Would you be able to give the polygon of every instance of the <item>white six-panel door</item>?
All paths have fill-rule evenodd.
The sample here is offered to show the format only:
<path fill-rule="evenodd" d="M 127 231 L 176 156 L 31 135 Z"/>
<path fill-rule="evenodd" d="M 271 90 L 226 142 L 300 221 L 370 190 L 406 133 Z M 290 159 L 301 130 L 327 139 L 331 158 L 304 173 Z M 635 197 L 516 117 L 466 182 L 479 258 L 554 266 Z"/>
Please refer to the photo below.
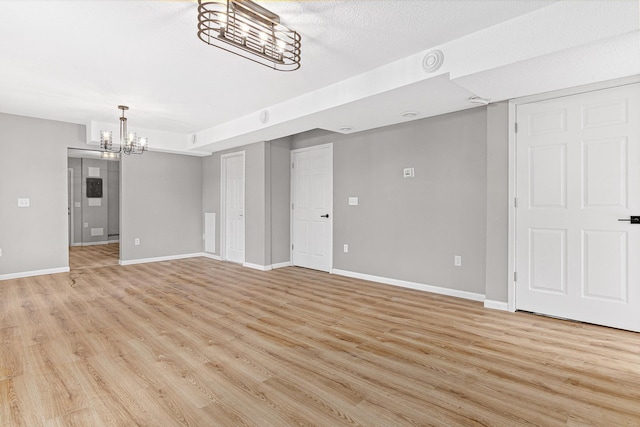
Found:
<path fill-rule="evenodd" d="M 222 189 L 221 187 L 223 220 L 221 226 L 223 227 L 222 238 L 223 251 L 222 255 L 223 259 L 232 262 L 243 263 L 245 259 L 245 163 L 244 152 L 240 152 L 222 156 L 221 160 L 222 178 Z"/>
<path fill-rule="evenodd" d="M 640 224 L 632 224 L 629 219 L 640 214 L 640 85 L 636 84 L 517 106 L 517 144 L 516 273 L 516 308 L 544 314 L 636 331 L 640 331 Z"/>
<path fill-rule="evenodd" d="M 310 148 L 292 151 L 292 264 L 298 266 L 329 272 L 332 266 L 332 204 L 333 192 L 332 188 L 333 158 L 333 145 L 329 144 Z"/>

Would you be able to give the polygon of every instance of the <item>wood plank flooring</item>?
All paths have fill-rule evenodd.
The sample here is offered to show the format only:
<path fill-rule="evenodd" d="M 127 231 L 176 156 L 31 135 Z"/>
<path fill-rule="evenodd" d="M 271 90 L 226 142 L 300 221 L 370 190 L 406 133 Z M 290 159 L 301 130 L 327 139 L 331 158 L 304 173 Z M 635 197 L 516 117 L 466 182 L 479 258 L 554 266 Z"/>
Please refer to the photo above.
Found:
<path fill-rule="evenodd" d="M 0 426 L 416 426 L 640 426 L 640 334 L 519 313 L 513 314 L 484 309 L 479 303 L 378 284 L 296 268 L 262 272 L 203 258 L 158 263 L 82 269 L 68 273 L 0 282 Z"/>
<path fill-rule="evenodd" d="M 120 264 L 119 263 L 119 243 L 109 243 L 111 244 L 87 246 L 77 246 L 69 247 L 69 264 L 71 271 L 83 268 L 94 268 Z"/>

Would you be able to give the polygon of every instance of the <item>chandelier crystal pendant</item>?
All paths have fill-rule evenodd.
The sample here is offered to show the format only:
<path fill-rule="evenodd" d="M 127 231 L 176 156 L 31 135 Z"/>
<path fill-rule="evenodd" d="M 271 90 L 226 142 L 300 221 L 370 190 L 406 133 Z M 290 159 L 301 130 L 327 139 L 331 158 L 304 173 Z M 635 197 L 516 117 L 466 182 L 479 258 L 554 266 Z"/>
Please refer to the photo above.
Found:
<path fill-rule="evenodd" d="M 299 33 L 280 24 L 280 19 L 278 15 L 249 0 L 204 1 L 198 0 L 198 36 L 203 42 L 235 54 L 278 71 L 293 71 L 300 68 L 301 38 Z"/>
<path fill-rule="evenodd" d="M 120 118 L 120 128 L 119 126 L 120 139 L 116 149 L 113 145 L 113 137 L 111 131 L 100 131 L 100 146 L 102 151 L 112 153 L 118 153 L 123 152 L 128 155 L 131 154 L 141 154 L 148 149 L 148 138 L 142 137 L 138 137 L 136 133 L 128 133 L 127 119 L 125 116 L 125 112 L 130 108 L 119 104 L 118 109 L 122 110 L 122 115 Z"/>

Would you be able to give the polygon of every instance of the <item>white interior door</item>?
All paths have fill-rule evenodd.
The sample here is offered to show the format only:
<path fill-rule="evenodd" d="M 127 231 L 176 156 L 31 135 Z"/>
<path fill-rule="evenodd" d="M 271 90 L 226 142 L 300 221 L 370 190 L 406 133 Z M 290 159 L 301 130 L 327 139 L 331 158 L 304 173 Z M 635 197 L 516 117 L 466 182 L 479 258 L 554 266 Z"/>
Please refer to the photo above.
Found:
<path fill-rule="evenodd" d="M 298 266 L 329 272 L 332 266 L 332 232 L 333 214 L 332 210 L 333 188 L 333 150 L 332 144 L 325 145 L 292 151 L 292 264 Z"/>
<path fill-rule="evenodd" d="M 516 308 L 544 314 L 636 331 L 640 331 L 640 225 L 630 222 L 631 216 L 640 216 L 640 85 L 636 84 L 517 106 L 517 150 L 516 269 Z"/>
<path fill-rule="evenodd" d="M 222 255 L 223 259 L 232 262 L 243 263 L 245 259 L 245 163 L 244 152 L 240 152 L 222 156 L 221 160 L 222 180 L 222 187 L 221 191 L 222 199 L 222 210 L 224 218 L 222 235 L 223 245 L 223 251 Z"/>

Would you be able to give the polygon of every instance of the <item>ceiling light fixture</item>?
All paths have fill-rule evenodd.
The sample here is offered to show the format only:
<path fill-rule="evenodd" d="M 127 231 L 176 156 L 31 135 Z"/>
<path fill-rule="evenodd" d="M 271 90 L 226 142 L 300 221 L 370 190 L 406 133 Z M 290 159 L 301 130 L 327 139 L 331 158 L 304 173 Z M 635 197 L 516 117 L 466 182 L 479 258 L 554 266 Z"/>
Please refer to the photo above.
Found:
<path fill-rule="evenodd" d="M 295 31 L 280 24 L 280 19 L 278 15 L 249 0 L 204 1 L 198 0 L 198 36 L 203 42 L 240 56 L 278 71 L 293 71 L 300 68 L 301 36 Z"/>
<path fill-rule="evenodd" d="M 353 130 L 353 127 L 349 126 L 342 126 L 344 127 L 340 127 L 339 130 L 341 132 L 349 132 Z"/>
<path fill-rule="evenodd" d="M 119 104 L 118 109 L 122 110 L 122 115 L 120 118 L 120 139 L 116 149 L 113 145 L 113 137 L 111 131 L 100 131 L 100 146 L 103 152 L 118 153 L 123 152 L 126 154 L 141 154 L 148 149 L 148 138 L 142 137 L 138 137 L 136 133 L 128 133 L 127 120 L 124 112 L 130 108 Z"/>

